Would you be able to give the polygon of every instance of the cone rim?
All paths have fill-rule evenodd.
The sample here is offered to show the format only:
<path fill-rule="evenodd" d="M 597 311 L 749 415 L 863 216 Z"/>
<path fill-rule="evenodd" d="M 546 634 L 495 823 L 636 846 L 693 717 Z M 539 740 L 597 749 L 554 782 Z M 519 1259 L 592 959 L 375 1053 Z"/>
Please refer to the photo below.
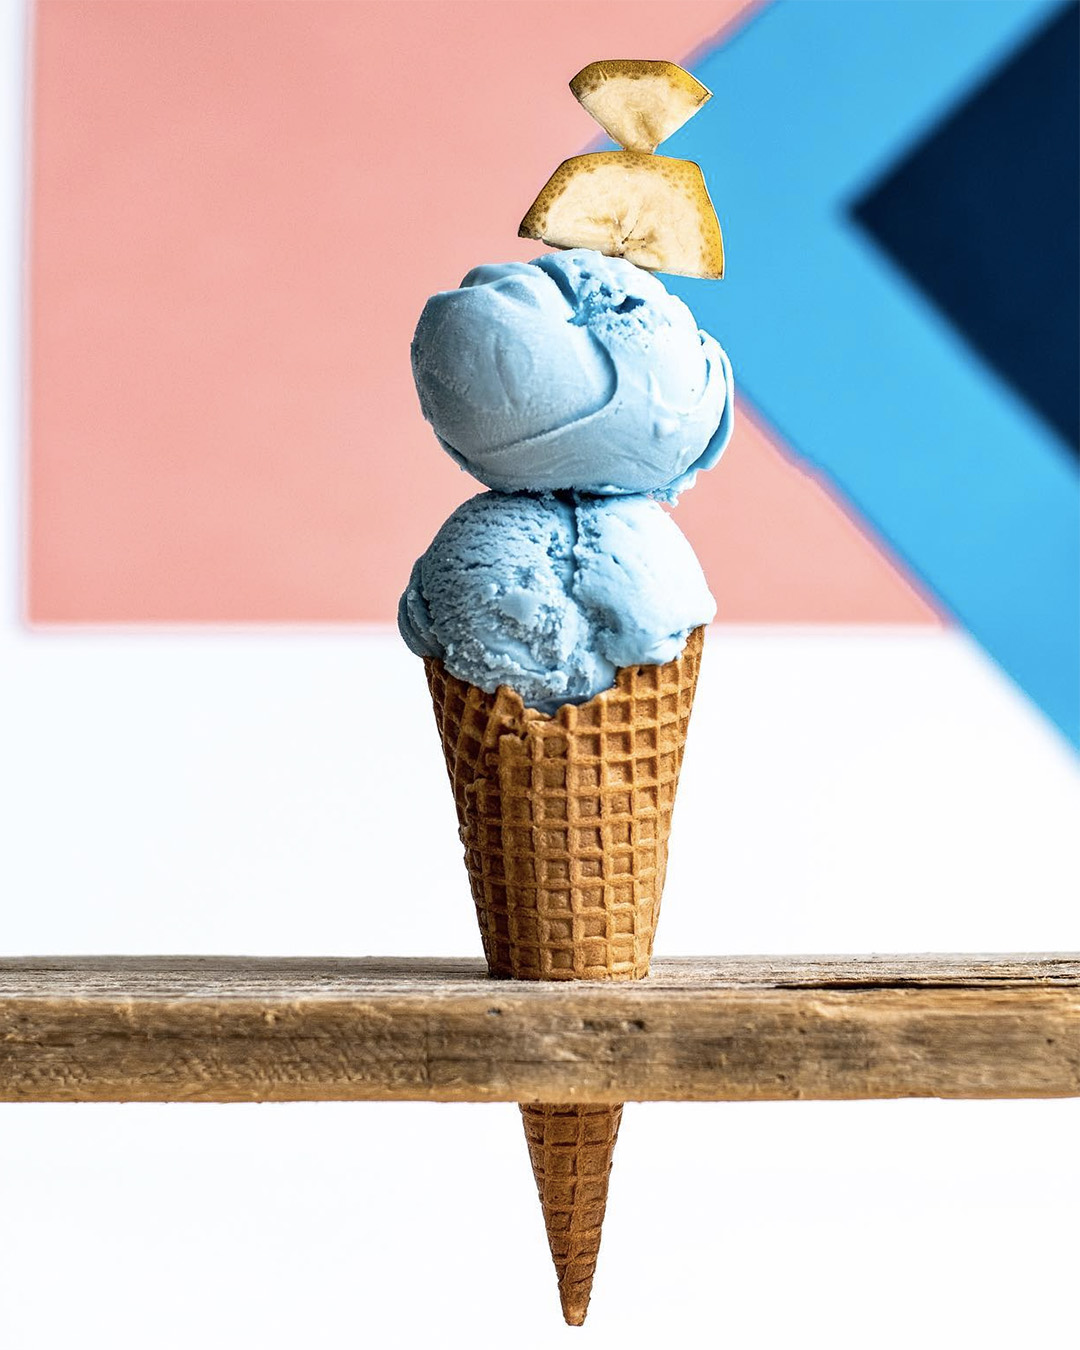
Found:
<path fill-rule="evenodd" d="M 617 668 L 614 683 L 583 702 L 565 702 L 551 714 L 525 704 L 523 696 L 509 685 L 501 684 L 490 691 L 454 675 L 440 658 L 428 656 L 424 660 L 429 669 L 441 670 L 447 679 L 455 680 L 461 685 L 476 689 L 496 701 L 508 715 L 527 721 L 553 723 L 569 731 L 572 721 L 580 712 L 591 708 L 599 702 L 630 693 L 624 686 L 635 672 L 650 666 L 662 669 L 701 651 L 704 641 L 705 625 L 699 625 L 689 631 L 681 651 L 668 662 L 638 662 Z"/>

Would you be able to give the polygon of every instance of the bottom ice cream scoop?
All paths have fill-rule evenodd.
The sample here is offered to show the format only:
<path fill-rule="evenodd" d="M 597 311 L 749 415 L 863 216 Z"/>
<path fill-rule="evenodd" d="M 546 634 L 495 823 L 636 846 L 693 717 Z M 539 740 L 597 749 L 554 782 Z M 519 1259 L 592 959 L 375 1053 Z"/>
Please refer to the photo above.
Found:
<path fill-rule="evenodd" d="M 526 705 L 551 714 L 564 703 L 581 703 L 613 685 L 618 667 L 665 664 L 680 655 L 690 631 L 714 618 L 716 606 L 692 547 L 667 513 L 655 501 L 639 496 L 598 499 L 571 496 L 485 493 L 468 500 L 451 515 L 416 565 L 399 607 L 399 627 L 406 644 L 418 655 L 439 658 L 452 675 L 489 693 L 504 684 L 518 692 Z"/>

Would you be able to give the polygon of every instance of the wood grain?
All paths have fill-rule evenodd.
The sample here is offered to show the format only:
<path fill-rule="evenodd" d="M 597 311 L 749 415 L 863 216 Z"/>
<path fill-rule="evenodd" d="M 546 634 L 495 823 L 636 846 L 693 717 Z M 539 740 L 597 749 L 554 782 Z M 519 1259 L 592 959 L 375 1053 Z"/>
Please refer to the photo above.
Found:
<path fill-rule="evenodd" d="M 270 1101 L 315 1100 L 548 1101 L 852 1099 L 915 1096 L 958 1098 L 1080 1096 L 1080 955 L 1046 954 L 997 956 L 754 957 L 658 960 L 646 981 L 533 983 L 491 980 L 481 962 L 464 960 L 171 957 L 0 958 L 0 1101 Z"/>

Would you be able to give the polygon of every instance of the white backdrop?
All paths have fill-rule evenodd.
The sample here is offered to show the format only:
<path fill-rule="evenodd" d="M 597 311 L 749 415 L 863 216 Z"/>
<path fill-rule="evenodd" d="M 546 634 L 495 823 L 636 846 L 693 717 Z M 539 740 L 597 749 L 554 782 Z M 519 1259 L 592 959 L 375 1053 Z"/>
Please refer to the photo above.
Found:
<path fill-rule="evenodd" d="M 502 1345 L 513 1327 L 537 1344 L 810 1346 L 1011 1345 L 1075 1327 L 1080 1101 L 988 1103 L 913 1102 L 629 1107 L 624 1120 L 592 1313 L 583 1333 L 563 1328 L 515 1108 L 402 1105 L 0 1107 L 0 1329 L 12 1350 L 309 1344 Z M 13 0 L 0 0 L 3 501 L 0 505 L 0 952 L 478 953 L 479 947 L 421 670 L 388 629 L 157 632 L 29 631 L 21 624 L 21 329 L 23 12 Z M 1077 760 L 963 635 L 925 631 L 723 629 L 712 631 L 684 776 L 659 946 L 660 953 L 1075 949 L 1078 945 Z"/>

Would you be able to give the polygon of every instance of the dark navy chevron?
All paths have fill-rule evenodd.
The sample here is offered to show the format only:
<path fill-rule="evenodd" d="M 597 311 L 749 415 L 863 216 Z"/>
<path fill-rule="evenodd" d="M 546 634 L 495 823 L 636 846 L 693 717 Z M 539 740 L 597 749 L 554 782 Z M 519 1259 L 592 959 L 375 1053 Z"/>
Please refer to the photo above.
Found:
<path fill-rule="evenodd" d="M 1080 368 L 1080 7 L 1073 2 L 1055 16 L 855 205 L 854 216 L 948 317 L 984 358 L 1059 432 L 1075 454 L 1080 453 L 1080 399 L 1077 395 L 1077 373 Z"/>

